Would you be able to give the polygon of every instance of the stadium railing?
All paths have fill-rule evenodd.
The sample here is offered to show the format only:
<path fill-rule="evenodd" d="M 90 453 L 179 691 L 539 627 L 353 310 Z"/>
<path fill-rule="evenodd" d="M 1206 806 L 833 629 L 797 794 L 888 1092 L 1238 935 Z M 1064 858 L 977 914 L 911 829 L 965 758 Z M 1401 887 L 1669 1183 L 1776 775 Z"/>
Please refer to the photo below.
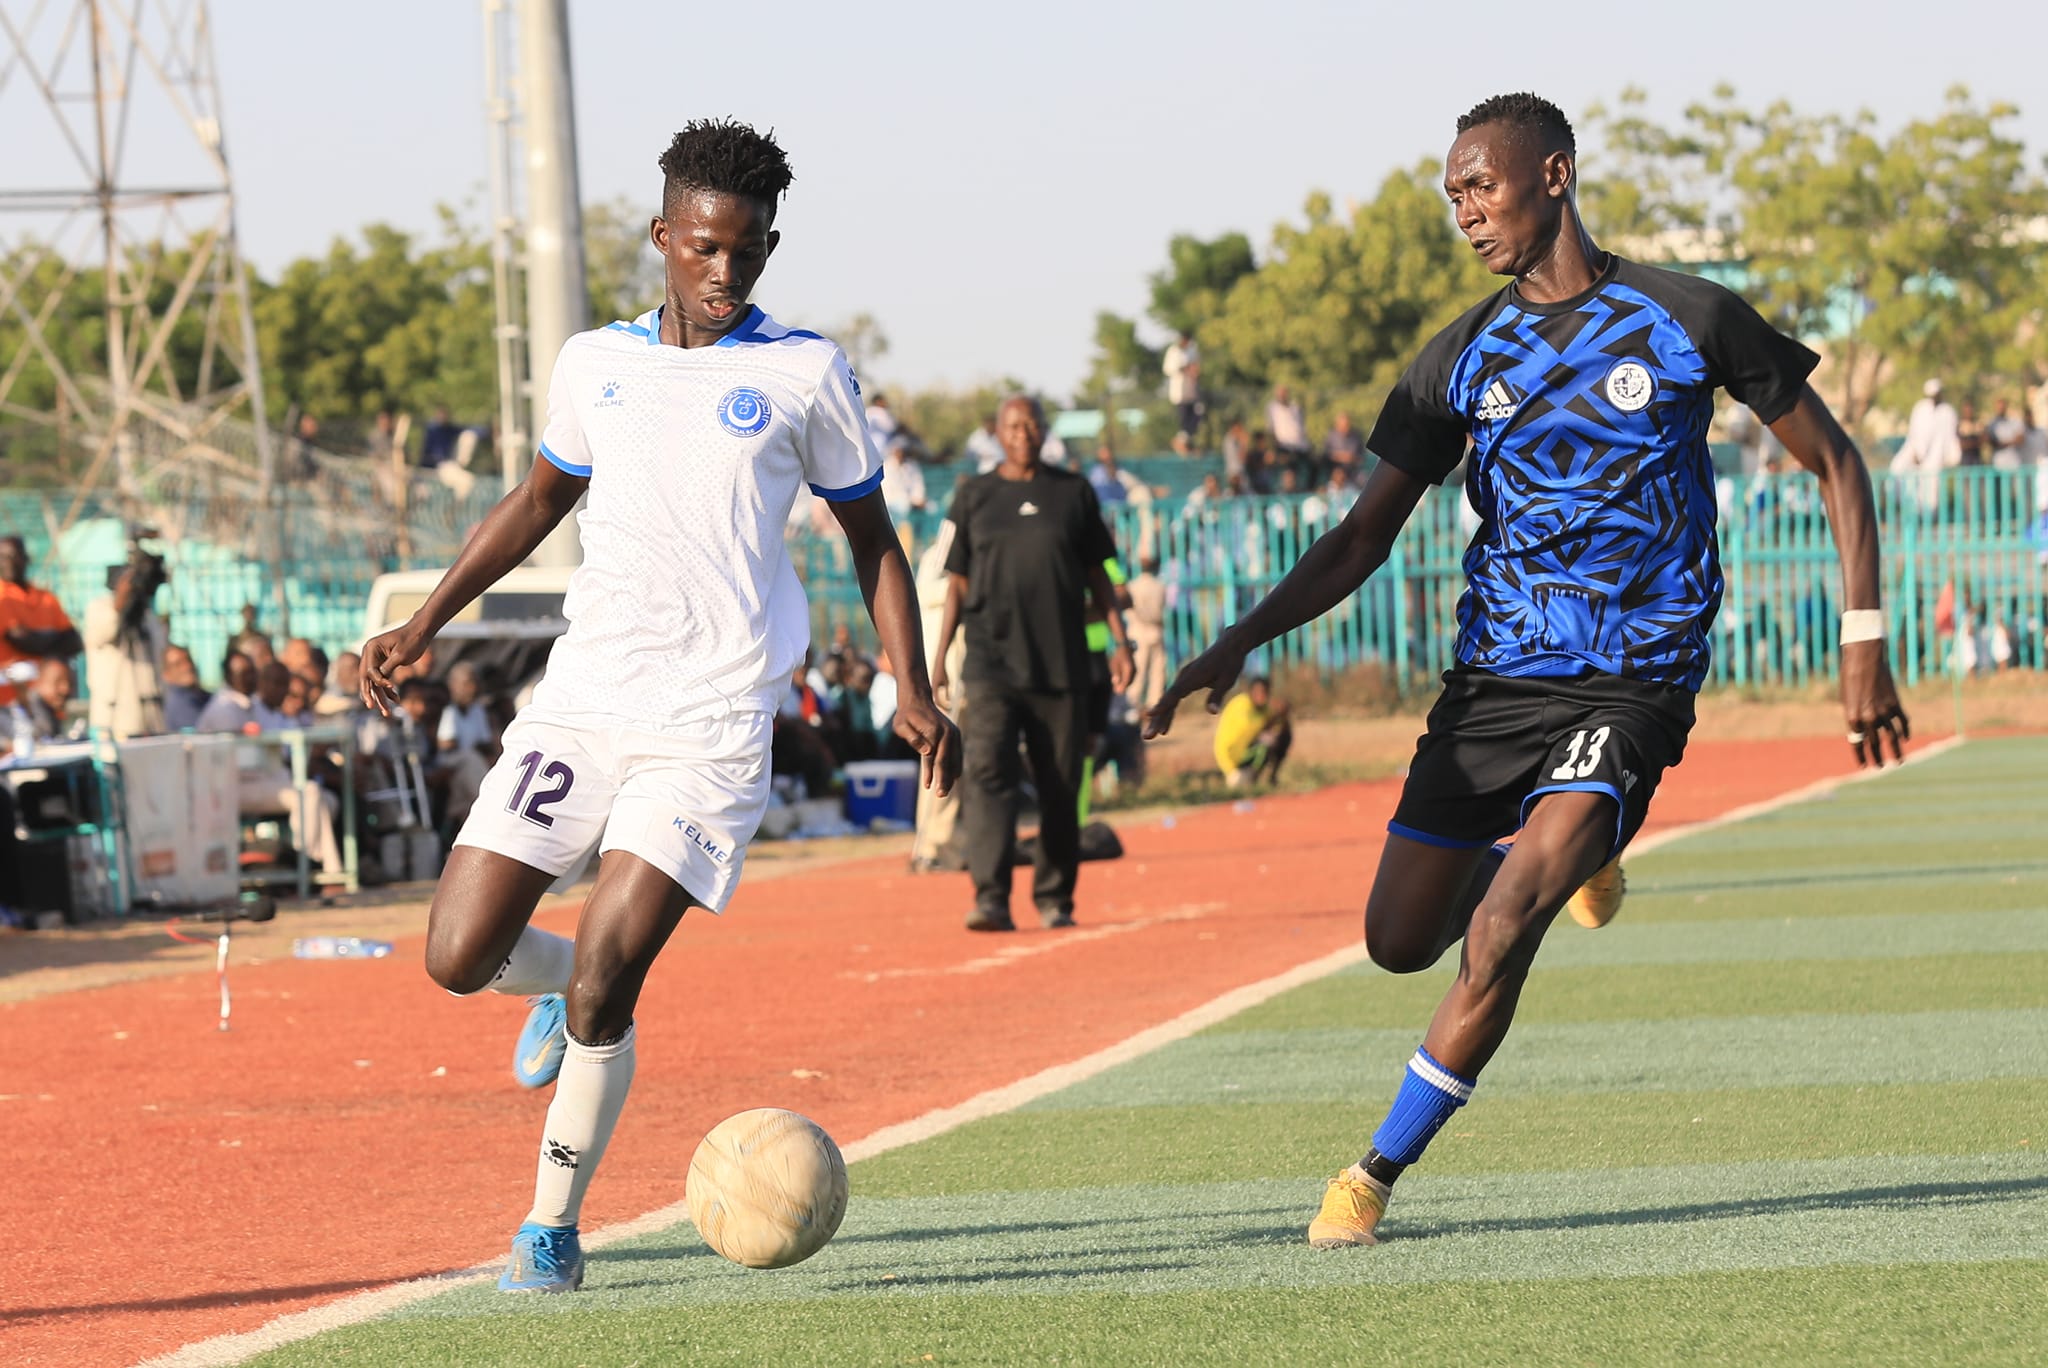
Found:
<path fill-rule="evenodd" d="M 1885 553 L 1885 605 L 1899 678 L 1909 685 L 1954 669 L 1957 623 L 1985 638 L 1976 656 L 1989 663 L 1988 637 L 2001 626 L 2014 668 L 2048 670 L 2048 478 L 2034 472 L 1969 469 L 1944 473 L 1934 489 L 1884 473 L 1874 477 Z M 1799 687 L 1834 678 L 1840 663 L 1835 624 L 1843 604 L 1836 553 L 1812 476 L 1795 473 L 1720 480 L 1719 558 L 1727 588 L 1715 628 L 1709 687 Z M 1156 554 L 1171 591 L 1165 632 L 1171 660 L 1184 662 L 1248 609 L 1343 512 L 1321 495 L 1223 500 L 1203 508 L 1177 496 L 1108 510 L 1120 550 L 1133 572 L 1146 553 Z M 1453 655 L 1464 551 L 1475 524 L 1459 490 L 1444 488 L 1426 497 L 1381 573 L 1334 612 L 1270 645 L 1260 668 L 1377 669 L 1402 694 L 1426 695 Z M 383 571 L 445 565 L 461 532 L 486 510 L 494 488 L 457 501 L 437 490 L 411 506 L 410 548 L 389 528 L 372 537 L 328 534 L 315 509 L 289 498 L 282 586 L 291 634 L 309 637 L 333 654 L 360 644 L 370 584 Z M 250 604 L 261 628 L 279 636 L 278 591 L 256 549 L 186 537 L 169 546 L 170 581 L 157 604 L 210 683 Z M 39 560 L 32 577 L 57 593 L 75 620 L 105 587 L 108 568 L 122 560 L 121 526 L 110 516 L 99 521 L 97 539 L 71 536 L 53 556 L 51 510 L 67 500 L 59 495 L 0 494 L 0 531 L 25 533 Z M 842 537 L 804 533 L 788 543 L 811 602 L 816 640 L 844 621 L 864 640 L 870 632 Z M 911 519 L 914 551 L 927 544 L 943 513 L 936 506 Z M 222 510 L 205 509 L 191 523 L 218 524 Z"/>

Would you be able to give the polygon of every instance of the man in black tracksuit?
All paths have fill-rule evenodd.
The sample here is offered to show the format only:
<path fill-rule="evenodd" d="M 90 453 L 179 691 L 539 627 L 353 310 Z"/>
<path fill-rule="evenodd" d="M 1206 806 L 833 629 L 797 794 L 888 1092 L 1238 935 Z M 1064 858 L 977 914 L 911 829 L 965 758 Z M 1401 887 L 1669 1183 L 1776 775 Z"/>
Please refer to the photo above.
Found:
<path fill-rule="evenodd" d="M 946 565 L 951 580 L 939 639 L 933 648 L 935 689 L 946 688 L 945 651 L 963 620 L 968 634 L 965 670 L 973 697 L 964 733 L 963 835 L 977 902 L 966 924 L 971 930 L 1013 931 L 1009 902 L 1019 779 L 1019 745 L 1028 758 L 1041 817 L 1032 894 L 1043 926 L 1071 927 L 1079 856 L 1078 800 L 1086 742 L 1089 669 L 1087 596 L 1106 615 L 1113 638 L 1112 686 L 1127 689 L 1132 675 L 1132 655 L 1104 563 L 1116 554 L 1093 489 L 1084 477 L 1040 462 L 1046 420 L 1037 401 L 1020 395 L 1003 404 L 997 424 L 1005 461 L 987 474 L 962 482 L 950 515 L 957 531 Z"/>

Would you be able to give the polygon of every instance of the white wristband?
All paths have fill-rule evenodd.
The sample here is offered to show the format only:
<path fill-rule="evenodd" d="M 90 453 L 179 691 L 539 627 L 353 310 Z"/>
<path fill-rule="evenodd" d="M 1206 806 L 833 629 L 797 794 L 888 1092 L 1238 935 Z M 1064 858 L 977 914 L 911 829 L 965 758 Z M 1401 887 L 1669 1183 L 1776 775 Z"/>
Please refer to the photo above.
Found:
<path fill-rule="evenodd" d="M 1884 612 L 1880 609 L 1851 609 L 1841 615 L 1840 644 L 1845 645 L 1884 639 Z"/>

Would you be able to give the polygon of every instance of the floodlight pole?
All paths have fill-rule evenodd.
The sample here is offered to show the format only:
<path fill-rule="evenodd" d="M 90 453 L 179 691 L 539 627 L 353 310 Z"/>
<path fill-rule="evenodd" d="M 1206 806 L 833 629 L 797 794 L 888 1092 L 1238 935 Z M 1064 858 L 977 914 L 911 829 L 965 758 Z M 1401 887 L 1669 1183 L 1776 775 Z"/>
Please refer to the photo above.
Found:
<path fill-rule="evenodd" d="M 522 477 L 531 450 L 527 414 L 527 355 L 523 300 L 523 277 L 519 254 L 523 234 L 520 210 L 518 107 L 514 75 L 514 0 L 482 0 L 485 37 L 485 68 L 493 287 L 498 394 L 497 425 L 494 442 L 499 458 L 503 487 L 509 491 Z"/>
<path fill-rule="evenodd" d="M 537 435 L 545 431 L 548 382 L 559 350 L 573 334 L 589 326 L 589 311 L 582 235 L 566 0 L 521 0 L 520 47 L 528 203 L 526 242 L 527 355 L 529 360 L 531 431 Z M 572 566 L 581 562 L 581 546 L 573 519 L 565 519 L 534 554 L 537 565 Z"/>

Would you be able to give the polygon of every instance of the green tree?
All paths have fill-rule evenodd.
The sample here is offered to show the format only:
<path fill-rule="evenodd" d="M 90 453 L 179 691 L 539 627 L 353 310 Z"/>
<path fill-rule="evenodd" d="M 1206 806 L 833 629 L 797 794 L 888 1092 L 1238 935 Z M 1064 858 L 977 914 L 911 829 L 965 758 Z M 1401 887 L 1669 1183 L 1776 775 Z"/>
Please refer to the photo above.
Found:
<path fill-rule="evenodd" d="M 1590 226 L 1645 259 L 1715 260 L 1740 271 L 1742 292 L 1779 326 L 1829 345 L 1830 400 L 1846 424 L 1858 426 L 1875 404 L 1902 411 L 1928 375 L 1945 373 L 1954 389 L 2005 388 L 2042 375 L 2048 355 L 2048 256 L 2037 227 L 2048 214 L 2048 182 L 2008 128 L 2017 111 L 2005 103 L 1977 104 L 1961 86 L 1950 90 L 1940 112 L 1884 136 L 1870 112 L 1805 114 L 1784 101 L 1751 110 L 1726 85 L 1687 109 L 1683 130 L 1662 129 L 1643 116 L 1639 92 L 1625 92 L 1618 116 L 1596 110 L 1588 124 L 1603 148 L 1589 156 L 1584 201 Z"/>
<path fill-rule="evenodd" d="M 628 197 L 620 196 L 586 206 L 582 214 L 587 286 L 593 323 L 600 324 L 615 319 L 631 319 L 663 300 L 665 292 L 663 265 L 648 236 L 652 214 Z"/>
<path fill-rule="evenodd" d="M 1708 169 L 1705 143 L 1689 132 L 1669 130 L 1647 117 L 1647 93 L 1635 86 L 1623 89 L 1614 106 L 1594 103 L 1579 121 L 1578 202 L 1582 218 L 1596 237 L 1631 255 L 1644 255 L 1662 237 L 1701 233 L 1707 226 L 1715 179 Z"/>
<path fill-rule="evenodd" d="M 1421 342 L 1498 286 L 1452 227 L 1440 188 L 1441 168 L 1427 161 L 1386 178 L 1375 197 L 1340 217 L 1325 193 L 1310 195 L 1301 222 L 1278 225 L 1265 263 L 1233 285 L 1220 312 L 1199 329 L 1206 385 L 1246 407 L 1255 407 L 1271 384 L 1286 383 L 1298 388 L 1317 423 L 1340 407 L 1365 415 L 1377 407 Z"/>
<path fill-rule="evenodd" d="M 1238 281 L 1258 269 L 1248 237 L 1233 231 L 1208 241 L 1189 235 L 1177 235 L 1168 242 L 1168 267 L 1150 277 L 1150 316 L 1173 333 L 1193 333 L 1222 310 L 1225 298 Z"/>
<path fill-rule="evenodd" d="M 254 311 L 274 407 L 295 406 L 324 420 L 362 419 L 386 408 L 423 414 L 444 403 L 462 420 L 479 421 L 494 411 L 496 395 L 495 319 L 488 248 L 443 208 L 443 241 L 422 251 L 410 234 L 383 224 L 362 229 L 362 247 L 338 238 L 324 258 L 303 258 L 287 266 L 276 285 L 257 292 Z"/>

